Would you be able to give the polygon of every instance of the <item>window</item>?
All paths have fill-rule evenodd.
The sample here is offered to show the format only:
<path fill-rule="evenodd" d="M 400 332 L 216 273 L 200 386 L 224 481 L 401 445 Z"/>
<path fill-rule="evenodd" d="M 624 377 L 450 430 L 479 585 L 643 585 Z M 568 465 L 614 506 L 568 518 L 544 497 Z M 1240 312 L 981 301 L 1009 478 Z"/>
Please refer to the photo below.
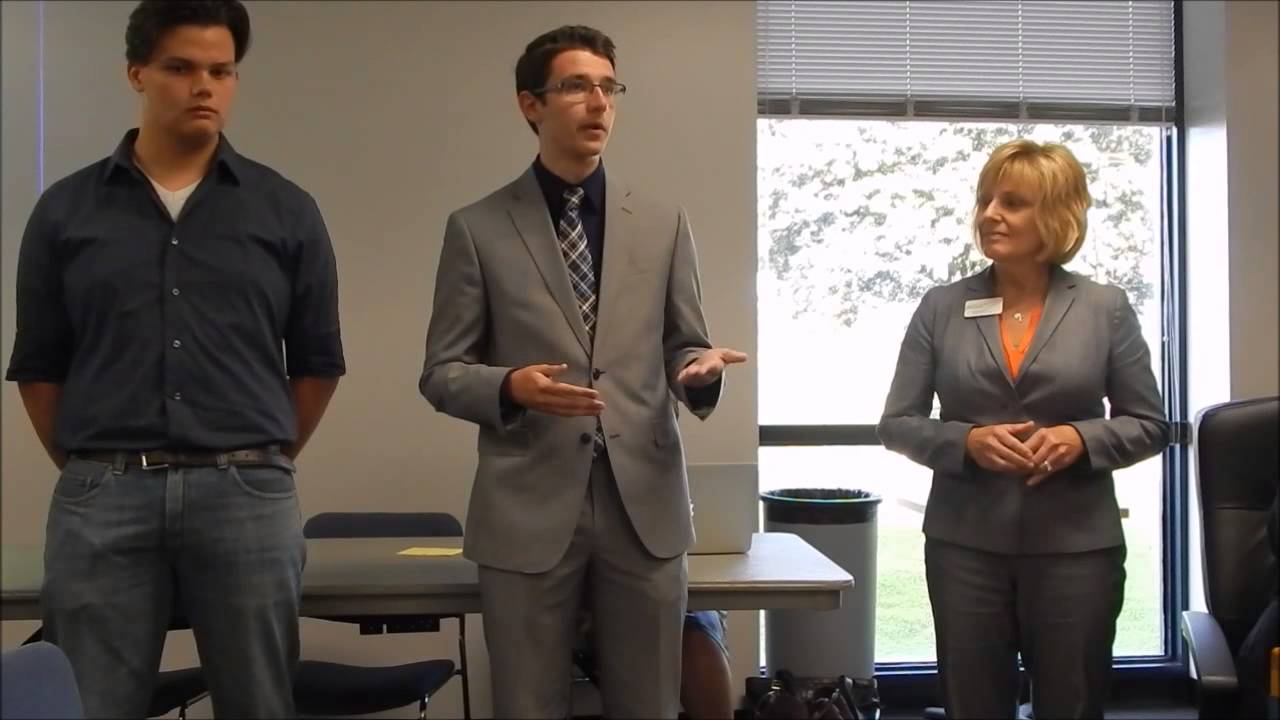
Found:
<path fill-rule="evenodd" d="M 977 174 L 993 148 L 1016 137 L 1067 144 L 1085 166 L 1093 199 L 1086 244 L 1068 269 L 1125 288 L 1139 315 L 1158 379 L 1170 377 L 1165 331 L 1179 318 L 1168 313 L 1171 271 L 1164 259 L 1170 236 L 1168 147 L 1173 138 L 1172 3 L 846 2 L 757 2 L 759 118 L 757 128 L 760 489 L 801 486 L 865 488 L 883 495 L 879 515 L 876 662 L 927 664 L 935 660 L 932 625 L 923 574 L 921 518 L 930 483 L 930 471 L 880 447 L 874 433 L 908 319 L 926 290 L 964 277 L 986 266 L 969 230 Z M 1166 657 L 1172 653 L 1166 583 L 1166 497 L 1171 481 L 1159 456 L 1116 474 L 1128 548 L 1126 600 L 1115 647 L 1117 656 Z"/>

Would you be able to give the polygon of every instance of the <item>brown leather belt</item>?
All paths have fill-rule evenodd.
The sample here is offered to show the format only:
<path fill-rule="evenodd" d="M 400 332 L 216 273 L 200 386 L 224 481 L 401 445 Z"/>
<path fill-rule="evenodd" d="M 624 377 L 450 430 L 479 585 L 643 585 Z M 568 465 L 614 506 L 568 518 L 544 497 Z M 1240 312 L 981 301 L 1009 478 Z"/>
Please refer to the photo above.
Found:
<path fill-rule="evenodd" d="M 158 469 L 168 467 L 221 467 L 228 465 L 292 467 L 291 461 L 282 454 L 278 446 L 224 451 L 181 451 L 177 450 L 123 451 L 85 451 L 72 453 L 71 457 L 90 461 L 114 464 L 120 463 L 125 467 L 140 467 L 144 469 Z"/>

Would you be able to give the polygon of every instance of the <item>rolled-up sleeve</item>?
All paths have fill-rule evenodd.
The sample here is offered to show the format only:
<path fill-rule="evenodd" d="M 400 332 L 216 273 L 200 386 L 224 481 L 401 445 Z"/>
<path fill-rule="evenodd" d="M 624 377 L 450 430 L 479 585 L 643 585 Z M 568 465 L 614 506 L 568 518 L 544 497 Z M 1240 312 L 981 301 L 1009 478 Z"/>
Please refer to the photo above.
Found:
<path fill-rule="evenodd" d="M 16 334 L 6 378 L 10 381 L 62 383 L 67 375 L 75 345 L 73 331 L 64 301 L 62 266 L 57 249 L 59 214 L 56 201 L 48 190 L 38 201 L 29 219 L 21 242 L 16 277 Z"/>
<path fill-rule="evenodd" d="M 289 317 L 285 334 L 286 368 L 290 377 L 336 377 L 345 374 L 346 369 L 340 331 L 338 281 L 336 259 L 330 238 L 318 207 L 311 195 L 304 195 L 300 203 L 296 224 L 297 254 L 294 265 L 293 290 Z"/>

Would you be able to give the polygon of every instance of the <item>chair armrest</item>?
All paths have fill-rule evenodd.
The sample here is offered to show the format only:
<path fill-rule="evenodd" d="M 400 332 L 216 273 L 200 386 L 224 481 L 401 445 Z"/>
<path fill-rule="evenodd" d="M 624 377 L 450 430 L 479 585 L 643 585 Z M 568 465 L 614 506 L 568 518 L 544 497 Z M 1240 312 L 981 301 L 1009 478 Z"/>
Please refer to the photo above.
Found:
<path fill-rule="evenodd" d="M 1190 656 L 1195 669 L 1201 691 L 1213 693 L 1231 693 L 1237 691 L 1238 683 L 1234 661 L 1221 628 L 1215 619 L 1206 612 L 1187 610 L 1181 614 L 1181 631 L 1189 646 Z"/>

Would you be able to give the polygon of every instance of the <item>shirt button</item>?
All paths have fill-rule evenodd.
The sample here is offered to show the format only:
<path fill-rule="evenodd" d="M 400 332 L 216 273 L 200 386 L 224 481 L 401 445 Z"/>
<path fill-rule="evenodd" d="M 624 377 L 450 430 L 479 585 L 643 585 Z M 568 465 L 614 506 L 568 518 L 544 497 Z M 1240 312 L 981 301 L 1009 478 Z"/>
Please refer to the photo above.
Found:
<path fill-rule="evenodd" d="M 583 432 L 580 436 L 580 442 L 583 444 L 587 444 L 592 442 L 592 434 Z"/>
<path fill-rule="evenodd" d="M 172 396 L 173 400 L 177 401 L 181 401 L 182 399 L 182 393 L 180 392 L 174 392 Z"/>
<path fill-rule="evenodd" d="M 175 287 L 176 288 L 172 288 L 171 293 L 173 296 L 177 296 L 181 294 L 179 289 Z"/>
<path fill-rule="evenodd" d="M 174 237 L 171 237 L 170 244 L 175 246 L 179 244 L 179 240 L 176 236 L 172 236 Z"/>
<path fill-rule="evenodd" d="M 172 341 L 172 347 L 176 349 L 180 349 L 182 346 L 182 341 L 176 339 Z"/>

